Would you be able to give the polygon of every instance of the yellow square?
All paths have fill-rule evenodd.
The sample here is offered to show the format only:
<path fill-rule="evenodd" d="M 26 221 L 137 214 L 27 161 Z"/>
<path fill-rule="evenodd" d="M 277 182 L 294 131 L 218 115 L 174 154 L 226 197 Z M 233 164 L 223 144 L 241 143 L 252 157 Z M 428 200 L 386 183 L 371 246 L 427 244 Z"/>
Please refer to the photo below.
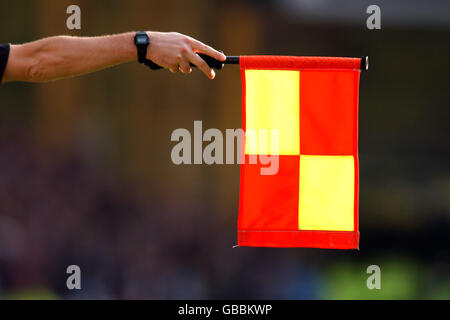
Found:
<path fill-rule="evenodd" d="M 299 230 L 346 231 L 354 231 L 354 189 L 355 185 L 354 178 L 354 156 L 334 156 L 300 155 L 299 194 Z"/>
<path fill-rule="evenodd" d="M 250 134 L 246 135 L 245 154 L 265 154 L 298 155 L 300 134 L 299 127 L 299 94 L 300 72 L 287 70 L 245 70 L 246 92 L 246 131 Z M 278 153 L 271 138 L 278 129 Z M 262 144 L 262 137 L 261 130 L 266 132 L 267 140 L 267 145 Z M 260 141 L 254 141 L 255 136 Z"/>

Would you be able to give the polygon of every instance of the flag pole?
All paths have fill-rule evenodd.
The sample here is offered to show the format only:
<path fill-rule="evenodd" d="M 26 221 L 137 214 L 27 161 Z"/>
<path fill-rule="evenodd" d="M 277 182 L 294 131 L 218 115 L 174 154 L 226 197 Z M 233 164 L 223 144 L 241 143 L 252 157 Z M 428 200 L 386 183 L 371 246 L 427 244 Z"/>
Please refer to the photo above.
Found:
<path fill-rule="evenodd" d="M 227 64 L 239 64 L 240 62 L 240 56 L 226 56 L 226 60 L 222 62 L 204 54 L 199 54 L 200 57 L 212 68 L 219 70 L 223 69 L 224 65 Z M 364 56 L 361 58 L 361 62 L 360 67 L 361 71 L 364 71 L 368 70 L 369 64 L 368 56 Z M 147 60 L 143 63 L 148 66 L 151 70 L 156 70 L 163 68 L 149 60 Z M 195 67 L 196 66 L 191 63 L 191 66 Z"/>
<path fill-rule="evenodd" d="M 361 71 L 367 71 L 369 67 L 369 57 L 367 56 L 362 56 L 361 61 Z"/>
<path fill-rule="evenodd" d="M 216 68 L 217 69 L 222 69 L 224 64 L 239 64 L 240 60 L 240 56 L 226 56 L 226 59 L 221 65 L 220 62 L 207 56 L 201 55 L 202 58 L 206 59 L 207 63 L 212 67 Z M 368 56 L 362 56 L 361 58 L 361 62 L 360 67 L 361 71 L 367 71 L 369 67 L 369 60 Z M 211 60 L 215 61 L 211 63 L 210 62 Z"/>

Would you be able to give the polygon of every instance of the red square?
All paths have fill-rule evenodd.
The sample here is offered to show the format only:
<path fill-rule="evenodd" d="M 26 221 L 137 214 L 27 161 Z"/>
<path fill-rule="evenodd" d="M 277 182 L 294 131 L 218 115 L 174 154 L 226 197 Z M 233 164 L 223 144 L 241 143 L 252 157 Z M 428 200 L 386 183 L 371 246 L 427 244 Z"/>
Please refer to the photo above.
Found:
<path fill-rule="evenodd" d="M 249 155 L 245 155 L 245 164 L 241 164 L 241 179 L 240 202 L 238 226 L 238 230 L 298 230 L 299 167 L 299 156 L 283 155 L 279 155 L 279 169 L 277 174 L 273 175 L 261 175 L 261 168 L 267 166 L 260 163 L 258 158 L 258 164 L 249 164 Z"/>
<path fill-rule="evenodd" d="M 359 72 L 350 70 L 344 71 L 338 71 L 334 70 L 326 71 L 319 70 L 309 71 L 301 71 L 300 78 L 300 153 L 308 155 L 351 155 L 355 153 L 356 144 L 356 135 L 358 96 Z"/>

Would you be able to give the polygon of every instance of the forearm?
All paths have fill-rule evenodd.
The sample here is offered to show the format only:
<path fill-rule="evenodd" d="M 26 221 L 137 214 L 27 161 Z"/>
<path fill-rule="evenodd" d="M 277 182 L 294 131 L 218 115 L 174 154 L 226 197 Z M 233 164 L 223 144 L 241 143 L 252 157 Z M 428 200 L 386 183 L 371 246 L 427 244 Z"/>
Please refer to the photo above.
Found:
<path fill-rule="evenodd" d="M 20 81 L 43 82 L 79 75 L 96 71 L 115 65 L 131 61 L 137 59 L 137 52 L 133 41 L 134 33 L 129 33 L 97 37 L 79 37 L 59 36 L 47 38 L 22 45 L 15 45 L 11 46 L 10 57 L 4 75 L 4 82 L 11 81 Z"/>
<path fill-rule="evenodd" d="M 2 82 L 16 81 L 43 82 L 80 75 L 100 70 L 108 67 L 137 59 L 137 51 L 134 41 L 135 32 L 99 37 L 80 37 L 56 36 L 20 45 L 11 45 L 8 62 L 2 78 Z M 221 61 L 227 59 L 224 54 L 190 37 L 174 32 L 147 32 L 151 40 L 147 52 L 146 58 L 174 73 L 180 70 L 186 74 L 191 72 L 190 63 L 194 64 L 210 79 L 214 79 L 215 73 L 197 53 L 202 53 Z"/>

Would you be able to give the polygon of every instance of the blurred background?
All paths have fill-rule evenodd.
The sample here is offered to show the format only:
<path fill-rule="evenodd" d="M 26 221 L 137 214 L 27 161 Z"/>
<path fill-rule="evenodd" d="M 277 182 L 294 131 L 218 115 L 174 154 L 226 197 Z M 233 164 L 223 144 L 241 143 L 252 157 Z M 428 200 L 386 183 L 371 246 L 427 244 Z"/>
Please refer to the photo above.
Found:
<path fill-rule="evenodd" d="M 0 43 L 21 43 L 59 34 L 90 36 L 137 30 L 177 31 L 195 37 L 231 55 L 264 54 L 370 57 L 370 70 L 361 74 L 359 123 L 360 149 L 360 251 L 341 251 L 310 249 L 231 248 L 236 242 L 239 187 L 239 165 L 173 165 L 170 158 L 172 131 L 177 128 L 193 129 L 193 120 L 203 120 L 203 128 L 241 128 L 241 101 L 240 74 L 237 66 L 227 66 L 210 82 L 197 69 L 189 77 L 162 71 L 152 72 L 135 62 L 81 77 L 45 84 L 8 83 L 0 87 L 0 298 L 129 299 L 239 299 L 450 299 L 450 293 L 450 89 L 450 2 L 445 0 L 374 1 L 290 0 L 243 1 L 181 0 L 152 1 L 0 0 Z M 82 290 L 69 291 L 66 287 L 66 267 L 73 264 L 80 265 L 82 272 Z M 82 14 L 80 32 L 66 29 L 66 8 L 71 4 L 79 4 Z M 381 290 L 368 290 L 366 268 L 373 263 L 381 267 Z M 381 7 L 381 30 L 368 30 L 366 9 L 371 3 Z"/>

